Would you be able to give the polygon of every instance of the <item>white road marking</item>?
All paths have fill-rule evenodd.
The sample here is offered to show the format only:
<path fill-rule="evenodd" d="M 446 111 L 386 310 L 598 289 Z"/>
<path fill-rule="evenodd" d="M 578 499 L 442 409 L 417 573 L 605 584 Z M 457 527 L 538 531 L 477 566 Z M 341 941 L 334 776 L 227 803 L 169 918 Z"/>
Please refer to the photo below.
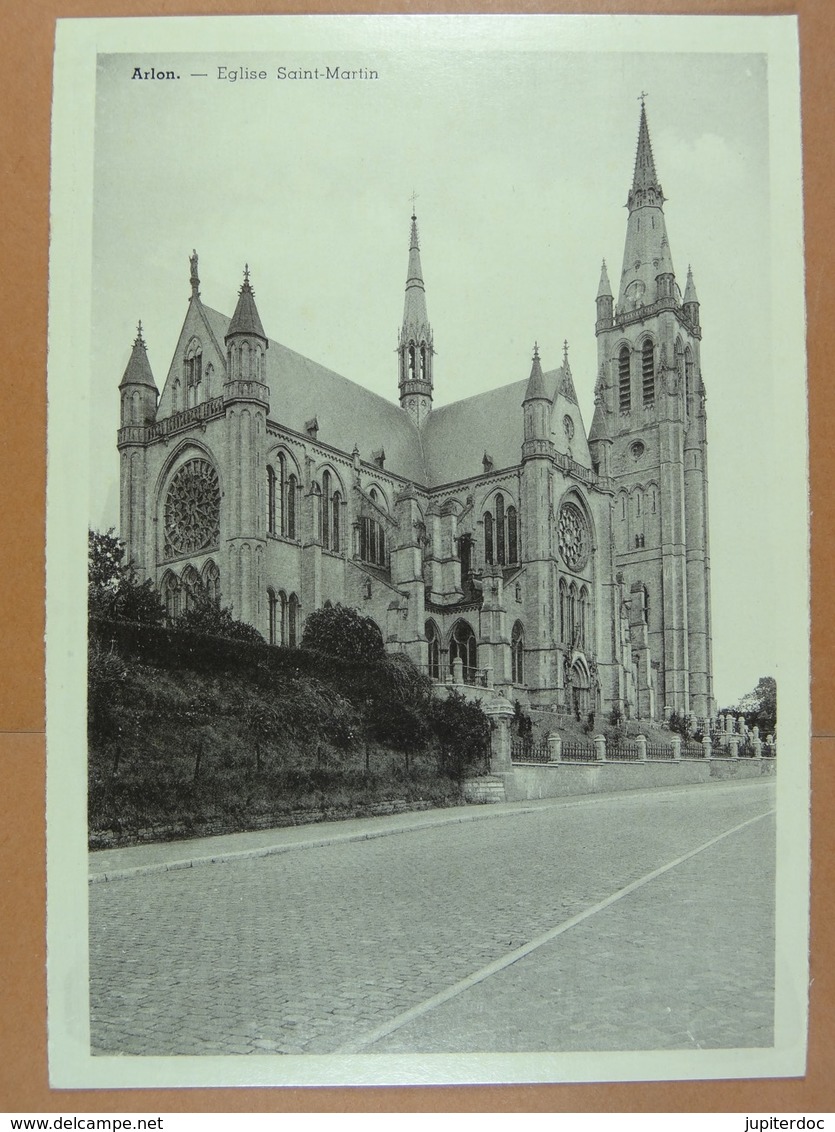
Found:
<path fill-rule="evenodd" d="M 515 963 L 570 929 L 622 899 L 669 871 L 730 836 L 775 813 L 776 809 L 772 808 L 725 831 L 685 854 L 652 871 L 522 946 L 507 953 L 503 956 L 414 1007 L 404 1012 L 360 1038 L 347 1043 L 336 1052 L 341 1055 L 358 1053 L 397 1030 Z"/>

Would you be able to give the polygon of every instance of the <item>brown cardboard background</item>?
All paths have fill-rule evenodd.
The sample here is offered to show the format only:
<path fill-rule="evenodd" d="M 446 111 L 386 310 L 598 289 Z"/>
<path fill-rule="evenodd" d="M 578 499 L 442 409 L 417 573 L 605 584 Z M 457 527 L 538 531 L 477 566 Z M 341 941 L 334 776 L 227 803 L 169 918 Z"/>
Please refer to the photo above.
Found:
<path fill-rule="evenodd" d="M 43 637 L 46 321 L 50 106 L 54 19 L 61 17 L 334 11 L 328 3 L 231 0 L 29 0 L 19 5 L 3 0 L 0 4 L 0 199 L 2 203 L 0 306 L 3 312 L 5 421 L 0 438 L 0 625 L 4 631 L 0 673 L 0 1087 L 0 1111 L 44 1112 L 287 1111 L 656 1111 L 823 1112 L 835 1109 L 833 934 L 835 920 L 828 896 L 835 891 L 832 808 L 835 801 L 835 706 L 831 694 L 835 672 L 835 597 L 829 565 L 835 545 L 835 499 L 827 486 L 833 470 L 831 426 L 835 424 L 835 395 L 828 365 L 835 314 L 831 281 L 835 264 L 835 148 L 833 144 L 835 8 L 831 1 L 669 0 L 564 0 L 552 3 L 427 0 L 415 5 L 396 0 L 339 0 L 340 12 L 546 12 L 768 14 L 798 13 L 800 20 L 804 154 L 812 513 L 813 807 L 812 982 L 808 1074 L 801 1080 L 483 1087 L 54 1091 L 47 1086 L 46 1045 L 43 683 Z"/>

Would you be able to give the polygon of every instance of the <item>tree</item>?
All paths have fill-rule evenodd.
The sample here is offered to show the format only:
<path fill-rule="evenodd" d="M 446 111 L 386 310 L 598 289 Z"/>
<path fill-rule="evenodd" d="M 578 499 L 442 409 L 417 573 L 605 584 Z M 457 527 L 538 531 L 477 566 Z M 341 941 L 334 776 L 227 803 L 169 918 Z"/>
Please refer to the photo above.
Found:
<path fill-rule="evenodd" d="M 381 633 L 374 621 L 355 610 L 339 603 L 333 606 L 327 605 L 311 613 L 306 620 L 301 641 L 301 648 L 355 661 L 381 661 L 386 657 Z"/>
<path fill-rule="evenodd" d="M 110 528 L 106 533 L 90 530 L 88 534 L 88 609 L 90 616 L 107 619 L 159 624 L 164 619 L 165 609 L 151 580 L 140 582 L 133 563 L 125 562 L 125 545 Z"/>
<path fill-rule="evenodd" d="M 777 705 L 777 689 L 775 677 L 765 676 L 760 678 L 754 690 L 742 697 L 734 710 L 742 713 L 748 727 L 758 726 L 761 738 L 776 733 Z"/>
<path fill-rule="evenodd" d="M 490 739 L 490 722 L 481 707 L 480 703 L 467 700 L 461 693 L 451 689 L 449 696 L 442 700 L 433 700 L 430 712 L 430 724 L 439 746 L 441 770 L 460 784 L 468 771 L 479 763 L 488 751 Z"/>
<path fill-rule="evenodd" d="M 255 627 L 247 623 L 235 619 L 229 608 L 221 606 L 204 593 L 199 591 L 190 596 L 190 605 L 188 610 L 175 619 L 174 628 L 203 635 L 247 642 L 263 643 L 264 639 Z"/>

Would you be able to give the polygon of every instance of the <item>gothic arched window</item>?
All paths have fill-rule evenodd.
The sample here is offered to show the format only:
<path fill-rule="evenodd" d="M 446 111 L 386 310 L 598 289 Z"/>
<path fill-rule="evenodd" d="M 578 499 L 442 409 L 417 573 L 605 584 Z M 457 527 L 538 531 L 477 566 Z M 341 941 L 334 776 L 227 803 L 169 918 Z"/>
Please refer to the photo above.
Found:
<path fill-rule="evenodd" d="M 560 638 L 563 643 L 570 643 L 569 612 L 567 583 L 561 578 L 559 584 L 560 612 Z"/>
<path fill-rule="evenodd" d="M 462 584 L 465 582 L 468 576 L 472 571 L 472 535 L 468 533 L 464 533 L 458 540 L 458 554 L 460 562 L 460 571 Z"/>
<path fill-rule="evenodd" d="M 440 640 L 437 628 L 433 621 L 427 621 L 425 625 L 425 636 L 427 641 L 428 651 L 428 673 L 431 680 L 436 681 L 440 681 Z"/>
<path fill-rule="evenodd" d="M 267 593 L 268 597 L 269 615 L 269 645 L 278 645 L 280 638 L 280 628 L 278 599 L 274 590 L 269 586 Z"/>
<path fill-rule="evenodd" d="M 496 497 L 495 509 L 496 531 L 496 558 L 498 564 L 504 565 L 506 561 L 506 545 L 505 514 L 504 499 L 500 492 Z"/>
<path fill-rule="evenodd" d="M 629 348 L 625 345 L 621 349 L 619 354 L 618 365 L 619 409 L 622 413 L 631 411 L 631 387 L 630 354 Z"/>
<path fill-rule="evenodd" d="M 297 537 L 296 530 L 296 504 L 298 484 L 297 477 L 293 474 L 289 474 L 287 481 L 286 520 L 285 533 L 287 538 L 294 539 Z"/>
<path fill-rule="evenodd" d="M 464 681 L 468 683 L 474 683 L 476 678 L 477 660 L 477 645 L 475 635 L 470 625 L 462 620 L 457 622 L 453 627 L 450 639 L 449 655 L 450 671 L 452 671 L 453 662 L 458 659 L 462 661 Z"/>
<path fill-rule="evenodd" d="M 172 621 L 179 617 L 182 611 L 181 605 L 182 591 L 180 581 L 172 572 L 168 572 L 163 579 L 161 586 L 161 598 L 166 610 L 167 620 Z"/>
<path fill-rule="evenodd" d="M 183 571 L 182 580 L 183 610 L 186 613 L 195 608 L 202 591 L 200 579 L 194 567 L 190 565 Z"/>
<path fill-rule="evenodd" d="M 220 574 L 219 569 L 213 560 L 209 560 L 204 567 L 202 573 L 202 580 L 203 590 L 209 602 L 216 606 L 220 606 Z"/>
<path fill-rule="evenodd" d="M 517 621 L 513 627 L 511 638 L 511 679 L 514 684 L 524 684 L 524 632 L 521 623 Z"/>
<path fill-rule="evenodd" d="M 642 351 L 642 381 L 643 403 L 645 407 L 653 406 L 655 399 L 655 376 L 653 343 L 650 339 L 646 339 L 643 344 Z"/>
<path fill-rule="evenodd" d="M 341 548 L 341 492 L 335 491 L 332 497 L 331 504 L 332 513 L 331 522 L 331 546 L 334 551 L 339 551 Z"/>
<path fill-rule="evenodd" d="M 296 647 L 298 641 L 299 631 L 299 615 L 300 609 L 299 600 L 296 594 L 292 593 L 288 599 L 287 610 L 287 643 L 289 647 Z"/>
<path fill-rule="evenodd" d="M 268 466 L 267 473 L 268 521 L 267 525 L 269 534 L 277 534 L 277 480 L 275 471 L 272 466 Z"/>
<path fill-rule="evenodd" d="M 579 596 L 579 619 L 578 632 L 579 646 L 584 652 L 587 648 L 589 625 L 589 596 L 587 588 L 583 586 L 580 591 Z"/>
<path fill-rule="evenodd" d="M 518 536 L 517 513 L 515 507 L 511 505 L 507 509 L 506 515 L 507 527 L 507 555 L 509 563 L 515 563 L 519 561 L 518 546 Z"/>
<path fill-rule="evenodd" d="M 504 497 L 500 491 L 495 498 L 494 511 L 486 511 L 483 518 L 484 528 L 484 556 L 486 564 L 508 565 L 518 561 L 518 537 L 517 512 L 513 504 L 506 508 Z"/>
<path fill-rule="evenodd" d="M 485 562 L 488 564 L 492 564 L 494 560 L 494 546 L 493 517 L 491 512 L 487 511 L 484 516 L 484 522 Z"/>
<path fill-rule="evenodd" d="M 202 346 L 198 338 L 194 338 L 189 342 L 184 360 L 183 371 L 184 382 L 186 389 L 185 407 L 198 404 L 199 388 L 203 374 L 202 363 Z"/>
<path fill-rule="evenodd" d="M 282 589 L 278 595 L 276 636 L 277 640 L 282 646 L 286 646 L 288 642 L 288 603 L 286 594 Z"/>
<path fill-rule="evenodd" d="M 360 558 L 365 561 L 385 568 L 386 562 L 386 534 L 383 525 L 375 519 L 368 516 L 363 516 L 360 521 Z"/>
<path fill-rule="evenodd" d="M 320 503 L 320 513 L 321 543 L 324 548 L 329 548 L 330 544 L 331 511 L 330 509 L 331 487 L 331 478 L 330 474 L 327 470 L 323 472 L 322 481 L 322 487 Z"/>

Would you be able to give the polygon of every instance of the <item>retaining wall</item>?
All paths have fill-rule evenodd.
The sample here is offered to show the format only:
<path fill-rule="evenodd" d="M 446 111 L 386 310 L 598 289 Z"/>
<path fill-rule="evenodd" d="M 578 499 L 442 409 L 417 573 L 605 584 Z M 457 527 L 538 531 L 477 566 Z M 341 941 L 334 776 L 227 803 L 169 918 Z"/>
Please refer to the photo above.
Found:
<path fill-rule="evenodd" d="M 659 762 L 623 763 L 607 762 L 580 764 L 557 763 L 553 764 L 535 764 L 513 763 L 513 773 L 504 777 L 507 801 L 521 801 L 552 797 L 646 789 L 656 787 L 703 783 L 713 779 L 752 778 L 775 775 L 775 765 L 773 761 L 726 759 L 682 760 L 678 762 Z"/>

